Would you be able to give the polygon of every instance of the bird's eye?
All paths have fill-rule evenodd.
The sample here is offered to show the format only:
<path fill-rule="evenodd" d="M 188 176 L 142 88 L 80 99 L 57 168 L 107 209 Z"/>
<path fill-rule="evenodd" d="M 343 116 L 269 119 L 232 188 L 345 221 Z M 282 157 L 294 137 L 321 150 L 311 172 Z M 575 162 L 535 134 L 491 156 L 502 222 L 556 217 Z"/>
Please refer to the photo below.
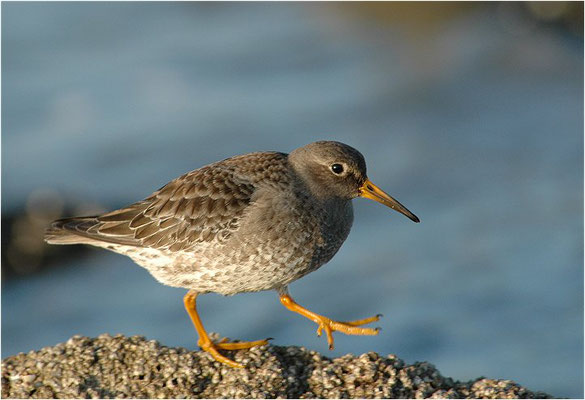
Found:
<path fill-rule="evenodd" d="M 332 165 L 331 164 L 331 168 L 332 172 L 339 175 L 339 174 L 343 173 L 344 169 L 343 165 L 337 163 Z"/>

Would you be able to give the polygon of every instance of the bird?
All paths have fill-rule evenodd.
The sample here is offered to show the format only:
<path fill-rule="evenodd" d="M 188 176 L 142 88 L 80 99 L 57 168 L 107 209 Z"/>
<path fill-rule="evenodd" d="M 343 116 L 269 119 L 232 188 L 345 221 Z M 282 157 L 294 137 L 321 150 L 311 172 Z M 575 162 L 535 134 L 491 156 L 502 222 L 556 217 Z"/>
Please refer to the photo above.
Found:
<path fill-rule="evenodd" d="M 96 246 L 128 256 L 162 284 L 188 289 L 182 301 L 198 335 L 198 346 L 218 361 L 235 368 L 244 368 L 241 364 L 225 356 L 221 351 L 246 349 L 267 344 L 269 339 L 246 342 L 222 340 L 214 342 L 210 339 L 197 312 L 197 297 L 212 292 L 224 295 L 271 290 L 277 291 L 282 306 L 317 323 L 317 336 L 325 332 L 330 350 L 334 348 L 333 331 L 351 335 L 378 335 L 379 329 L 362 326 L 379 320 L 381 314 L 354 321 L 340 322 L 313 312 L 297 303 L 290 295 L 288 285 L 319 268 L 332 259 L 348 236 L 353 222 L 353 199 L 359 197 L 374 200 L 402 214 L 418 224 L 419 218 L 368 179 L 364 156 L 351 146 L 335 141 L 316 141 L 287 153 L 271 151 L 248 153 L 206 165 L 176 178 L 144 199 L 126 207 L 96 216 L 64 218 L 51 222 L 45 233 L 46 243 L 59 245 L 84 244 Z"/>

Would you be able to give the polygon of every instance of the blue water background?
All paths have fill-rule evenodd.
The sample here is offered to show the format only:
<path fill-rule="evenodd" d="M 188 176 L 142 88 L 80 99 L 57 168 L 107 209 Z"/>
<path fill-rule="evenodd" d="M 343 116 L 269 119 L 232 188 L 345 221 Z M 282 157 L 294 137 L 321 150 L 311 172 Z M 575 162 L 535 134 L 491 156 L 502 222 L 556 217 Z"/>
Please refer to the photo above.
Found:
<path fill-rule="evenodd" d="M 179 174 L 231 155 L 261 150 L 288 151 L 315 140 L 334 139 L 350 144 L 365 154 L 370 178 L 422 218 L 418 225 L 372 201 L 355 199 L 355 225 L 346 243 L 330 264 L 290 286 L 295 300 L 313 310 L 343 321 L 383 313 L 378 337 L 336 336 L 336 349 L 330 352 L 311 322 L 285 310 L 271 292 L 224 297 L 211 295 L 201 297 L 200 313 L 208 330 L 245 341 L 274 336 L 277 345 L 301 345 L 332 357 L 348 353 L 394 353 L 409 362 L 424 360 L 435 364 L 443 374 L 462 380 L 483 376 L 515 380 L 533 390 L 544 390 L 556 396 L 583 397 L 583 42 L 551 29 L 520 21 L 509 24 L 496 6 L 482 7 L 415 34 L 399 24 L 380 24 L 363 16 L 354 16 L 335 4 L 207 3 L 3 3 L 2 16 L 2 213 L 21 209 L 32 191 L 49 187 L 72 201 L 96 202 L 111 210 L 142 198 Z M 182 306 L 183 290 L 162 286 L 129 259 L 97 249 L 84 259 L 63 259 L 64 267 L 2 283 L 2 357 L 59 343 L 76 334 L 94 336 L 104 333 L 140 334 L 168 345 L 196 349 L 195 333 Z"/>

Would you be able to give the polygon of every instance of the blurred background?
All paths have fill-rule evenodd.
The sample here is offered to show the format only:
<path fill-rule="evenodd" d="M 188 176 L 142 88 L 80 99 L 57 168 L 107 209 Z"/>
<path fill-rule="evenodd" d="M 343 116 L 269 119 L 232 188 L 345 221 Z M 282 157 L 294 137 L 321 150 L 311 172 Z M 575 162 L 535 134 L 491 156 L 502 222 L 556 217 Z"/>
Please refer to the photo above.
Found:
<path fill-rule="evenodd" d="M 418 225 L 372 201 L 355 199 L 355 223 L 348 240 L 330 264 L 290 286 L 295 299 L 312 310 L 343 321 L 383 313 L 379 337 L 336 336 L 336 351 L 328 351 L 325 339 L 315 337 L 315 324 L 284 309 L 272 292 L 223 297 L 211 294 L 200 299 L 200 311 L 207 330 L 247 341 L 272 336 L 276 345 L 301 345 L 332 357 L 348 353 L 393 353 L 409 362 L 427 360 L 458 381 L 484 376 L 512 380 L 559 397 L 583 397 L 583 3 L 180 3 L 2 3 L 2 357 L 60 343 L 75 334 L 94 336 L 104 333 L 140 334 L 166 345 L 196 349 L 196 335 L 181 302 L 185 291 L 162 286 L 126 257 L 82 246 L 46 246 L 41 235 L 49 221 L 62 216 L 87 215 L 121 207 L 142 198 L 185 171 L 237 154 L 262 150 L 288 151 L 318 139 L 338 140 L 354 146 L 366 156 L 370 178 L 422 218 Z"/>

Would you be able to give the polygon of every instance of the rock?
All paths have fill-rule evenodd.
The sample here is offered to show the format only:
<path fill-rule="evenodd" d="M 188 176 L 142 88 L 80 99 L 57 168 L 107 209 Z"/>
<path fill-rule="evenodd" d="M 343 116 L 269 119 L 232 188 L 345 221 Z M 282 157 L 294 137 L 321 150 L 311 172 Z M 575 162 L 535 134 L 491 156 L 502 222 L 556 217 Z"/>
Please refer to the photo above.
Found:
<path fill-rule="evenodd" d="M 300 347 L 261 346 L 247 351 L 229 352 L 230 356 L 247 367 L 243 369 L 234 369 L 215 361 L 204 352 L 162 346 L 158 342 L 138 336 L 128 337 L 120 335 L 112 336 L 105 334 L 95 338 L 74 336 L 65 343 L 9 357 L 2 361 L 2 398 L 244 398 L 529 398 L 551 398 L 547 394 L 528 390 L 510 381 L 479 378 L 469 382 L 459 382 L 442 376 L 433 365 L 423 362 L 408 365 L 394 355 L 384 357 L 372 352 L 359 356 L 347 355 L 333 360 Z"/>

